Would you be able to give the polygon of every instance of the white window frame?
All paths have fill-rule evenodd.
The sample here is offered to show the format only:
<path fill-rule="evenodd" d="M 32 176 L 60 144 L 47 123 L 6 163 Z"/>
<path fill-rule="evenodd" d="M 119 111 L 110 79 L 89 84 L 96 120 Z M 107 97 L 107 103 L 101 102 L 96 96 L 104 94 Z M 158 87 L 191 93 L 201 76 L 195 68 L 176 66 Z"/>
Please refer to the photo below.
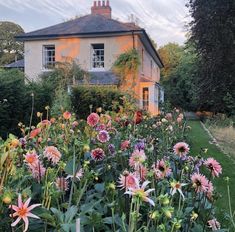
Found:
<path fill-rule="evenodd" d="M 42 69 L 45 71 L 50 71 L 54 68 L 55 64 L 55 45 L 53 44 L 49 44 L 47 45 L 43 45 L 42 50 Z M 48 57 L 48 52 L 53 52 L 54 50 L 54 54 L 49 56 Z M 47 48 L 52 48 L 53 46 L 53 49 L 49 49 Z"/>
<path fill-rule="evenodd" d="M 95 43 L 91 44 L 91 70 L 94 71 L 104 71 L 105 69 L 105 44 L 103 43 Z M 103 44 L 103 48 L 95 48 L 93 47 L 97 45 L 97 46 L 101 45 L 102 46 Z M 96 61 L 94 60 L 95 58 L 97 59 Z M 97 54 L 98 53 L 100 54 Z"/>

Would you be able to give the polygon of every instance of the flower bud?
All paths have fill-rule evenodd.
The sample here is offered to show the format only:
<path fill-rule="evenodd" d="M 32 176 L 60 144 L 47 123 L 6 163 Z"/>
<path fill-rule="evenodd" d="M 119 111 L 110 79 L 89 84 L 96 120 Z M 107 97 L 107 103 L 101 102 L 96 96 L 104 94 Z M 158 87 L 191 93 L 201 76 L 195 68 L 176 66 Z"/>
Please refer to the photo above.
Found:
<path fill-rule="evenodd" d="M 11 194 L 5 194 L 2 199 L 3 203 L 7 204 L 8 205 L 11 203 L 12 199 L 10 195 Z"/>

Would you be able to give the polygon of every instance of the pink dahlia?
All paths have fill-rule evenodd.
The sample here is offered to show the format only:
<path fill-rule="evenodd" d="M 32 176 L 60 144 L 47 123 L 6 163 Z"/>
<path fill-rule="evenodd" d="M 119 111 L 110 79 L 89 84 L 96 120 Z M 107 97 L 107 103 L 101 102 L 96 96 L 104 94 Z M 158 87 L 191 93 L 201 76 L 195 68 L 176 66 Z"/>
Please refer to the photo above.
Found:
<path fill-rule="evenodd" d="M 23 220 L 25 224 L 23 232 L 25 232 L 28 230 L 29 224 L 29 217 L 37 219 L 41 219 L 39 217 L 31 213 L 31 209 L 32 210 L 37 207 L 41 206 L 41 204 L 34 204 L 30 206 L 29 206 L 31 199 L 32 198 L 26 199 L 28 200 L 24 203 L 22 202 L 22 198 L 20 193 L 18 196 L 18 206 L 16 205 L 10 205 L 9 208 L 14 210 L 15 212 L 12 214 L 10 214 L 10 217 L 18 217 L 15 222 L 14 222 L 10 225 L 13 227 L 17 225 L 21 220 L 21 219 Z"/>
<path fill-rule="evenodd" d="M 143 181 L 146 179 L 148 173 L 148 169 L 144 166 L 140 165 L 138 169 L 138 171 L 137 169 L 134 173 L 137 178 Z"/>
<path fill-rule="evenodd" d="M 209 186 L 208 186 L 210 182 L 208 180 L 204 175 L 196 173 L 194 173 L 191 178 L 193 185 L 194 188 L 196 192 L 203 192 L 207 193 L 208 191 Z"/>
<path fill-rule="evenodd" d="M 57 178 L 55 184 L 58 190 L 63 191 L 67 191 L 68 189 L 68 184 L 67 180 L 63 177 L 59 177 L 61 178 Z"/>
<path fill-rule="evenodd" d="M 125 188 L 126 190 L 130 188 L 136 188 L 137 186 L 137 180 L 136 176 L 132 173 L 125 173 L 122 175 L 120 175 L 119 180 L 120 181 L 118 181 L 120 185 L 118 186 L 121 187 L 123 189 Z"/>
<path fill-rule="evenodd" d="M 206 223 L 208 223 L 208 227 L 212 229 L 212 231 L 215 231 L 220 230 L 220 226 L 221 227 L 219 222 L 215 219 L 211 219 L 213 220 L 210 220 Z"/>
<path fill-rule="evenodd" d="M 134 169 L 138 169 L 140 166 L 141 165 L 145 162 L 146 158 L 147 158 L 143 150 L 135 150 L 132 154 L 130 158 L 129 159 L 129 164 L 130 166 L 136 168 Z"/>
<path fill-rule="evenodd" d="M 169 176 L 172 172 L 172 171 L 168 163 L 163 159 L 162 160 L 158 160 L 155 164 L 152 165 L 153 171 L 155 175 L 155 178 L 158 179 L 162 179 Z"/>
<path fill-rule="evenodd" d="M 128 140 L 126 140 L 122 142 L 121 145 L 121 150 L 123 151 L 129 148 L 130 146 L 130 141 Z"/>
<path fill-rule="evenodd" d="M 33 177 L 39 181 L 40 181 L 43 176 L 45 176 L 46 169 L 45 168 L 39 160 L 38 162 L 33 165 L 29 166 L 29 169 L 32 174 Z"/>
<path fill-rule="evenodd" d="M 91 113 L 87 118 L 87 122 L 89 126 L 93 127 L 97 125 L 100 119 L 99 115 L 96 113 Z"/>
<path fill-rule="evenodd" d="M 46 156 L 48 159 L 48 160 L 52 161 L 53 164 L 57 164 L 60 160 L 61 156 L 61 154 L 56 147 L 52 146 L 47 146 L 49 147 L 46 147 L 43 153 L 45 158 Z"/>
<path fill-rule="evenodd" d="M 92 159 L 96 161 L 100 161 L 104 159 L 105 155 L 104 151 L 100 148 L 97 148 L 91 151 L 91 155 Z"/>
<path fill-rule="evenodd" d="M 180 143 L 175 144 L 173 148 L 175 154 L 179 156 L 179 157 L 184 156 L 188 154 L 190 149 L 188 144 L 183 142 L 178 142 Z"/>
<path fill-rule="evenodd" d="M 109 133 L 105 130 L 101 130 L 101 132 L 100 130 L 97 136 L 98 141 L 102 143 L 105 143 L 109 141 L 110 139 Z"/>
<path fill-rule="evenodd" d="M 222 168 L 220 164 L 214 159 L 212 158 L 208 158 L 204 163 L 204 164 L 211 172 L 213 176 L 214 177 L 218 177 L 221 173 L 222 175 Z"/>
<path fill-rule="evenodd" d="M 31 151 L 25 154 L 27 155 L 24 155 L 25 161 L 26 162 L 28 166 L 34 166 L 38 164 L 39 160 L 37 153 L 35 151 Z"/>

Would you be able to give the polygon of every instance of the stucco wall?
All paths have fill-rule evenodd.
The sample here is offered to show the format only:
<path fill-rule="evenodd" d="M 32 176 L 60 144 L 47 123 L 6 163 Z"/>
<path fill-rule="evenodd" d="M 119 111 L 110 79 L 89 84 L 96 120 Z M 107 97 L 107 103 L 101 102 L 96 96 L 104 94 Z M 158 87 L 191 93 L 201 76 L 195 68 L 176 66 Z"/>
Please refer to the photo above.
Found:
<path fill-rule="evenodd" d="M 149 53 L 147 52 L 140 39 L 138 37 L 137 42 L 137 48 L 139 52 L 141 60 L 141 65 L 139 71 L 140 75 L 141 75 L 145 78 L 150 80 L 154 82 L 159 82 L 160 80 L 160 70 L 157 64 Z M 152 72 L 151 69 L 151 60 L 152 62 Z M 143 53 L 142 51 L 143 49 Z M 143 59 L 143 63 L 142 62 Z M 143 58 L 142 57 L 143 55 Z"/>
<path fill-rule="evenodd" d="M 118 55 L 133 47 L 133 40 L 132 36 L 119 36 L 115 37 L 89 38 L 63 38 L 55 40 L 31 41 L 25 41 L 25 74 L 30 78 L 36 80 L 38 76 L 45 71 L 43 67 L 43 45 L 55 45 L 55 49 L 56 53 L 55 57 L 56 61 L 64 61 L 69 58 L 76 59 L 80 65 L 82 69 L 89 71 L 91 70 L 91 44 L 104 43 L 105 59 L 105 71 L 110 70 L 112 66 Z"/>

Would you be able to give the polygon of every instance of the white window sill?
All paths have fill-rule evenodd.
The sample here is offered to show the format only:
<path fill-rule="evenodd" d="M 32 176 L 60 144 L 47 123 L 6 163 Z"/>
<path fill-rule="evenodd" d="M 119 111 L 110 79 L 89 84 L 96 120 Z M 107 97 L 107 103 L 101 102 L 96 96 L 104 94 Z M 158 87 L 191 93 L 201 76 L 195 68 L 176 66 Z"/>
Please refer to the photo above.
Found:
<path fill-rule="evenodd" d="M 45 72 L 52 72 L 54 70 L 52 69 L 43 69 L 40 71 Z"/>
<path fill-rule="evenodd" d="M 102 72 L 106 71 L 105 68 L 93 68 L 88 71 L 90 72 Z"/>

